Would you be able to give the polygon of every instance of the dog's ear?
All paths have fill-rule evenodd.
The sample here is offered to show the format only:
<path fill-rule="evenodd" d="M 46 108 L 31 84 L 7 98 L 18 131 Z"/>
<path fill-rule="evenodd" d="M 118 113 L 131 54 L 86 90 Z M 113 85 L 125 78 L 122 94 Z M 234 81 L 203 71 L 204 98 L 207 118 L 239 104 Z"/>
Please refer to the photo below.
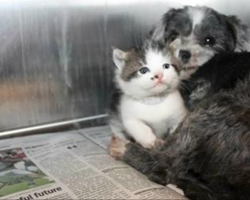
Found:
<path fill-rule="evenodd" d="M 177 9 L 171 9 L 166 13 L 164 14 L 161 20 L 150 32 L 150 38 L 153 40 L 162 44 L 165 44 L 166 42 L 166 36 L 167 26 L 169 22 L 173 17 L 176 13 Z"/>
<path fill-rule="evenodd" d="M 227 20 L 228 23 L 234 35 L 235 39 L 236 46 L 235 47 L 235 51 L 250 51 L 250 31 L 249 27 L 248 27 L 241 22 L 236 16 L 226 16 Z"/>

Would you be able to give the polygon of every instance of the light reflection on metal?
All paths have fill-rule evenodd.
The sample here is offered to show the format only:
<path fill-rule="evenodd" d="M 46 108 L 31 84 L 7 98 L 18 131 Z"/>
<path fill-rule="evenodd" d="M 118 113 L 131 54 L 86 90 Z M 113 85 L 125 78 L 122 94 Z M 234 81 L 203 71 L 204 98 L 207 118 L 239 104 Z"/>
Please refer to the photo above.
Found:
<path fill-rule="evenodd" d="M 95 120 L 99 120 L 107 118 L 108 115 L 107 114 L 103 114 L 103 115 L 94 116 L 83 118 L 70 120 L 58 122 L 53 123 L 49 123 L 42 125 L 33 126 L 24 128 L 19 128 L 14 130 L 4 131 L 0 133 L 0 139 L 3 138 L 7 137 L 6 136 L 10 137 L 23 134 L 26 133 L 35 133 L 38 131 L 45 130 L 43 131 L 59 128 L 57 127 L 62 127 L 70 125 L 77 125 L 75 124 L 86 122 Z"/>

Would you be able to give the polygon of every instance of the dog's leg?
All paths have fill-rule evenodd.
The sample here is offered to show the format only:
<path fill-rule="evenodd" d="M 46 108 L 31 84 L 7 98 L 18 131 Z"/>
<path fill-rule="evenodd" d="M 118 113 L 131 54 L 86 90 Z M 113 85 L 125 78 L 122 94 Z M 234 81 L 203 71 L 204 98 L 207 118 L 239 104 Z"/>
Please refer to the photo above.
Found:
<path fill-rule="evenodd" d="M 139 171 L 148 176 L 149 179 L 161 184 L 175 183 L 175 181 L 179 176 L 183 176 L 185 173 L 187 164 L 192 158 L 192 151 L 195 146 L 194 141 L 192 146 L 190 143 L 190 139 L 188 135 L 180 137 L 180 135 L 176 135 L 169 139 L 166 143 L 160 142 L 151 149 L 144 149 L 141 145 L 134 143 L 124 141 L 114 136 L 111 141 L 109 150 L 111 155 L 116 158 L 124 161 Z"/>
<path fill-rule="evenodd" d="M 114 158 L 119 159 L 124 161 L 133 167 L 147 176 L 151 180 L 158 183 L 162 184 L 166 184 L 166 181 L 165 176 L 166 178 L 165 170 L 166 168 L 164 150 L 163 153 L 160 149 L 164 144 L 165 143 L 161 141 L 157 141 L 157 145 L 153 148 L 149 150 L 136 143 L 128 142 L 121 139 L 117 137 L 113 137 L 110 143 L 109 148 L 109 152 Z"/>
<path fill-rule="evenodd" d="M 124 141 L 116 137 L 112 138 L 109 149 L 111 155 L 116 158 L 124 161 L 133 167 L 147 176 L 151 180 L 162 185 L 166 185 L 170 183 L 175 184 L 184 190 L 185 195 L 191 199 L 217 200 L 214 193 L 205 185 L 198 179 L 194 176 L 188 172 L 187 167 L 190 165 L 186 162 L 192 162 L 192 157 L 196 155 L 192 155 L 193 149 L 194 148 L 187 144 L 190 144 L 189 140 L 187 135 L 184 137 L 174 137 L 165 144 L 161 142 L 152 149 L 144 149 L 141 145 L 134 143 Z M 175 139 L 182 140 L 179 144 Z M 175 151 L 171 150 L 174 148 L 177 150 Z M 176 143 L 174 145 L 173 139 Z M 172 143 L 173 145 L 169 145 Z"/>

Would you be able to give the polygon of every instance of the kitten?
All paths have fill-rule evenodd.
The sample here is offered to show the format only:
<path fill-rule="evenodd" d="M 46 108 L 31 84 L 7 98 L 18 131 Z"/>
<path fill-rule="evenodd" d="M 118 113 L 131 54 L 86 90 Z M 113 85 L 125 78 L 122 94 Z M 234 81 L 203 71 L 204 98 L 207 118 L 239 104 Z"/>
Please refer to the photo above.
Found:
<path fill-rule="evenodd" d="M 146 148 L 150 148 L 154 146 L 158 138 L 162 138 L 167 133 L 172 134 L 178 125 L 183 119 L 187 112 L 178 88 L 180 81 L 178 67 L 170 63 L 170 58 L 166 51 L 160 51 L 155 48 L 148 48 L 142 52 L 134 49 L 127 52 L 117 49 L 113 49 L 113 59 L 116 66 L 115 73 L 115 81 L 117 89 L 112 98 L 112 102 L 110 108 L 110 127 L 113 132 L 123 138 L 131 138 Z"/>

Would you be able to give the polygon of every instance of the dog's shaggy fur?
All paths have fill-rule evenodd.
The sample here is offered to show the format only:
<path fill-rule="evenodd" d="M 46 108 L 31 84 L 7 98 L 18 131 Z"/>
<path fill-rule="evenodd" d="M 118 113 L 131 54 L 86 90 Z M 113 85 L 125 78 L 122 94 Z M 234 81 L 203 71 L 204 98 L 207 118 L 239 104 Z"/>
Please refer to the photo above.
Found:
<path fill-rule="evenodd" d="M 209 77 L 206 82 L 209 82 L 208 92 L 209 96 L 193 103 L 193 110 L 182 123 L 174 135 L 167 138 L 164 145 L 156 146 L 154 149 L 148 150 L 135 143 L 125 143 L 117 138 L 113 138 L 110 147 L 110 153 L 118 158 L 123 160 L 146 175 L 152 180 L 162 184 L 173 183 L 183 189 L 186 196 L 191 199 L 199 200 L 245 200 L 250 199 L 250 92 L 250 78 L 249 74 L 250 68 L 250 53 L 233 53 L 215 57 L 209 62 L 198 70 L 199 76 L 197 80 L 195 75 L 191 78 L 193 86 L 208 75 Z"/>
<path fill-rule="evenodd" d="M 234 16 L 226 16 L 206 7 L 186 7 L 182 9 L 173 9 L 166 13 L 161 21 L 152 32 L 151 39 L 155 41 L 160 48 L 168 48 L 173 52 L 173 56 L 183 68 L 183 95 L 191 112 L 181 124 L 174 135 L 167 138 L 164 144 L 156 146 L 150 150 L 144 149 L 138 144 L 113 138 L 110 145 L 110 154 L 125 161 L 146 175 L 152 180 L 162 184 L 174 183 L 184 190 L 186 196 L 191 199 L 196 200 L 242 200 L 250 199 L 250 77 L 250 53 L 232 53 L 250 50 L 250 30 Z"/>
<path fill-rule="evenodd" d="M 198 103 L 201 99 L 207 98 L 209 99 L 211 95 L 221 91 L 226 91 L 230 92 L 231 89 L 235 88 L 236 84 L 241 80 L 245 79 L 246 76 L 248 76 L 250 69 L 250 53 L 246 52 L 238 53 L 222 52 L 224 53 L 217 54 L 210 60 L 198 69 L 191 77 L 191 78 L 182 82 L 183 87 L 181 88 L 182 96 L 184 97 L 186 104 L 191 111 L 192 107 Z"/>

